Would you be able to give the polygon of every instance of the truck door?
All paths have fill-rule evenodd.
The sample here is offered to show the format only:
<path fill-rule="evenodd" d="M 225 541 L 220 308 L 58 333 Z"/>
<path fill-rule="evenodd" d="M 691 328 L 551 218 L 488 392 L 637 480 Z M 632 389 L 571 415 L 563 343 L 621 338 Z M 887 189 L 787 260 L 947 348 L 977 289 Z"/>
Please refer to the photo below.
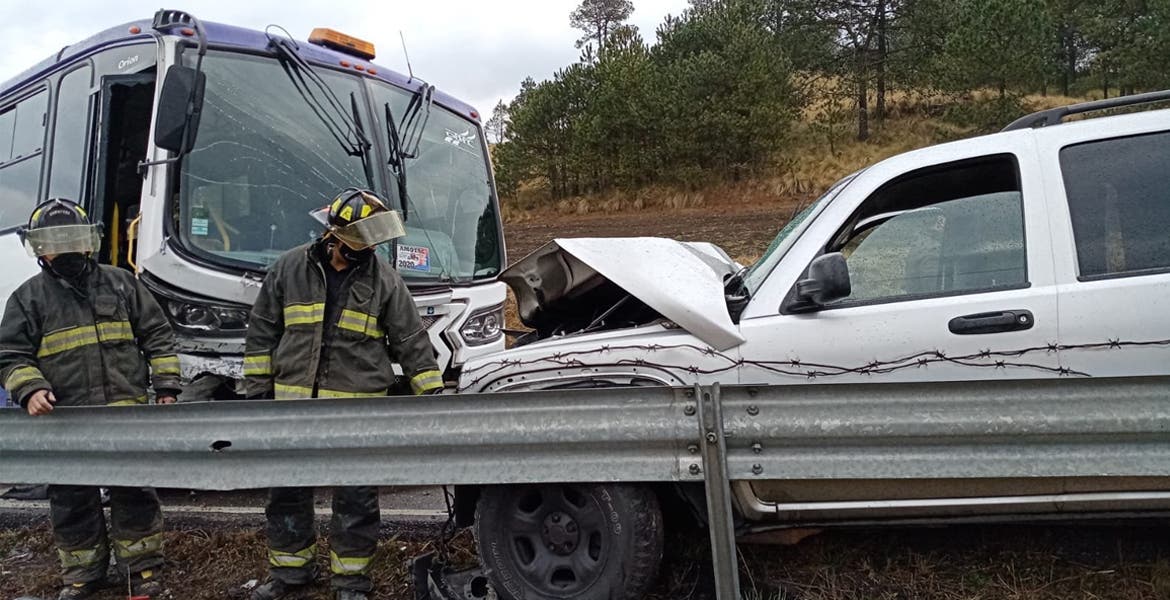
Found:
<path fill-rule="evenodd" d="M 1058 281 L 1060 285 L 1060 334 L 1063 360 L 1070 368 L 1096 376 L 1170 375 L 1170 209 L 1170 118 L 1165 110 L 1109 124 L 1116 136 L 1100 140 L 1102 128 L 1070 124 L 1051 129 L 1041 148 L 1051 194 L 1050 199 Z"/>
<path fill-rule="evenodd" d="M 741 383 L 837 382 L 883 382 L 1055 377 L 1062 373 L 1057 344 L 1057 302 L 1047 221 L 1034 152 L 1026 139 L 1017 136 L 1022 146 L 1002 153 L 963 157 L 952 148 L 937 152 L 944 161 L 947 154 L 961 156 L 924 168 L 921 152 L 870 169 L 853 181 L 807 230 L 754 298 L 740 325 L 748 343 L 742 346 Z M 802 307 L 794 291 L 814 257 L 840 251 L 846 258 L 853 291 L 844 300 L 819 308 Z"/>

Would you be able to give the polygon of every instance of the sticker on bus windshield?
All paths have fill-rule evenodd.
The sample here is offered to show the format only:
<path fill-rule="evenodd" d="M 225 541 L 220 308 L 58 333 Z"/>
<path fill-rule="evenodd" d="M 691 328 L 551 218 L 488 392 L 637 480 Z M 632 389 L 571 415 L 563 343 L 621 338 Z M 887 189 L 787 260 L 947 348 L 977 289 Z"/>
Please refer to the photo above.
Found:
<path fill-rule="evenodd" d="M 191 222 L 191 235 L 196 236 L 208 236 L 209 220 L 204 218 L 193 218 Z"/>
<path fill-rule="evenodd" d="M 461 133 L 446 129 L 445 134 L 444 141 L 449 144 L 460 146 L 474 147 L 474 143 L 478 137 L 469 129 Z"/>
<path fill-rule="evenodd" d="M 422 246 L 399 245 L 397 248 L 397 265 L 398 269 L 403 270 L 426 272 L 430 272 L 429 255 L 429 248 Z"/>

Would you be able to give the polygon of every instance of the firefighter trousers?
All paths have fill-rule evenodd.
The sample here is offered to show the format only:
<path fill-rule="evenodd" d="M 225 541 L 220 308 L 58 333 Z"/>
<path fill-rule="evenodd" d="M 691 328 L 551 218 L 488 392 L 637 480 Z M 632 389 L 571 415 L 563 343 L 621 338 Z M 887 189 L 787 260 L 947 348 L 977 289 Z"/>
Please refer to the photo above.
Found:
<path fill-rule="evenodd" d="M 106 576 L 110 556 L 109 549 L 111 540 L 119 572 L 136 573 L 158 569 L 163 563 L 162 516 L 157 492 L 149 488 L 110 488 L 110 532 L 107 538 L 106 522 L 97 487 L 51 485 L 48 489 L 52 529 L 62 567 L 62 579 L 66 585 L 98 581 Z"/>
<path fill-rule="evenodd" d="M 333 490 L 330 532 L 330 566 L 333 588 L 369 592 L 373 588 L 368 572 L 377 545 L 380 523 L 377 487 L 338 487 Z M 289 584 L 298 585 L 310 583 L 315 575 L 316 537 L 312 488 L 272 488 L 270 492 L 266 510 L 269 551 L 269 565 L 271 576 Z"/>

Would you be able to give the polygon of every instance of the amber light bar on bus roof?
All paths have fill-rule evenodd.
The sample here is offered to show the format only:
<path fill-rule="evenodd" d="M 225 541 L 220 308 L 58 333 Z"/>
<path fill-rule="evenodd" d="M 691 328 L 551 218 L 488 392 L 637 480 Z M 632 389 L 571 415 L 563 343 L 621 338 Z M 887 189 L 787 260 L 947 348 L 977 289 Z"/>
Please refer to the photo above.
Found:
<path fill-rule="evenodd" d="M 339 32 L 328 28 L 314 28 L 309 37 L 310 43 L 330 48 L 348 54 L 369 60 L 375 59 L 375 46 L 371 43 Z"/>

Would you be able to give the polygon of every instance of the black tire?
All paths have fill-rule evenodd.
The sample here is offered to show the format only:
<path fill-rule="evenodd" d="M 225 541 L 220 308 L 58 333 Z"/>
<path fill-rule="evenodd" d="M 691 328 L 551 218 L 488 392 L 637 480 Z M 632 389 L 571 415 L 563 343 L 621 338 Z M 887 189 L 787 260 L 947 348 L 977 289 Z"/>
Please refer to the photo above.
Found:
<path fill-rule="evenodd" d="M 663 552 L 663 531 L 662 516 L 656 496 L 645 486 L 621 484 L 558 484 L 490 487 L 483 490 L 476 507 L 475 534 L 480 560 L 500 600 L 641 600 L 656 579 Z"/>

